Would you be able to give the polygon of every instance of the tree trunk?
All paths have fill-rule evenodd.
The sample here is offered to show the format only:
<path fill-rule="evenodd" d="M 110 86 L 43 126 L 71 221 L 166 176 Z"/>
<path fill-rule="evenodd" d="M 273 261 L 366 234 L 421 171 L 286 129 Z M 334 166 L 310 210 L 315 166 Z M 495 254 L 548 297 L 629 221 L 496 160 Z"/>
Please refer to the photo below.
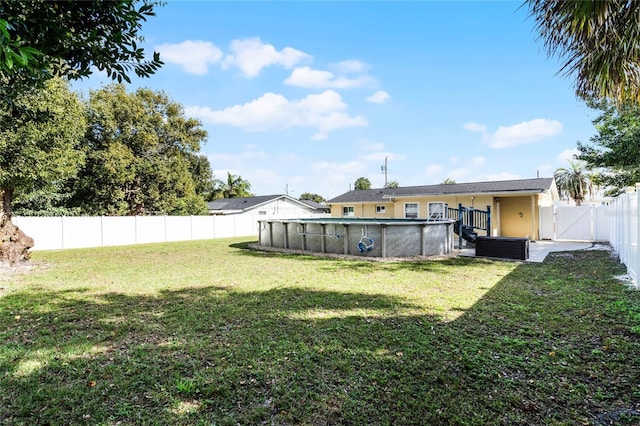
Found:
<path fill-rule="evenodd" d="M 16 226 L 11 222 L 11 202 L 13 191 L 8 188 L 0 189 L 0 195 L 2 199 L 0 206 L 0 262 L 7 262 L 11 265 L 15 265 L 16 263 L 28 260 L 30 256 L 29 249 L 34 246 L 34 241 Z"/>

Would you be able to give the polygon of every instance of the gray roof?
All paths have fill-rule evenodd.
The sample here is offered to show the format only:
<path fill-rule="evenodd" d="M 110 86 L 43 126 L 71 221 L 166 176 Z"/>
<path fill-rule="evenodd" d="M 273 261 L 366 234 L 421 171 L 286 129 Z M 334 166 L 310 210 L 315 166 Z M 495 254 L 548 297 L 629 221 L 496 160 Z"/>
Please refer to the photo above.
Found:
<path fill-rule="evenodd" d="M 363 190 L 352 190 L 327 201 L 327 204 L 338 203 L 363 202 L 382 202 L 394 197 L 413 197 L 422 196 L 476 194 L 491 193 L 505 194 L 512 193 L 538 193 L 550 190 L 553 182 L 553 178 L 536 178 L 530 179 L 495 181 L 429 185 L 392 188 L 386 188 Z"/>
<path fill-rule="evenodd" d="M 207 203 L 209 211 L 245 211 L 276 200 L 281 198 L 286 199 L 303 204 L 310 208 L 317 209 L 325 209 L 328 207 L 309 201 L 303 200 L 299 200 L 284 194 L 278 194 L 274 195 L 270 195 L 232 198 L 226 198 L 214 200 Z"/>
<path fill-rule="evenodd" d="M 321 210 L 331 210 L 328 206 L 324 204 L 318 203 L 312 200 L 301 200 L 301 199 L 297 201 L 299 201 L 305 204 L 314 209 Z"/>

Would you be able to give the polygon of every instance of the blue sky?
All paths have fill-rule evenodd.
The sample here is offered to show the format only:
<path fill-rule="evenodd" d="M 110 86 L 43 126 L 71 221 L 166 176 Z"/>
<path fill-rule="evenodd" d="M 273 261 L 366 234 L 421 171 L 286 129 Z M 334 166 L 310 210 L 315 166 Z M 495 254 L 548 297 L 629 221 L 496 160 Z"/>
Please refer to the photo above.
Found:
<path fill-rule="evenodd" d="M 255 195 L 317 193 L 328 199 L 348 191 L 358 177 L 367 177 L 375 188 L 384 186 L 383 164 L 388 160 L 387 177 L 403 186 L 437 184 L 449 178 L 459 182 L 545 177 L 551 177 L 555 168 L 567 166 L 578 140 L 587 142 L 594 133 L 592 121 L 596 114 L 574 95 L 573 80 L 558 75 L 559 61 L 548 57 L 520 2 L 431 2 L 336 2 L 270 2 L 170 1 L 143 25 L 144 47 L 159 51 L 166 65 L 149 79 L 133 79 L 130 90 L 141 87 L 162 91 L 184 106 L 186 114 L 201 120 L 210 137 L 201 151 L 208 156 L 216 177 L 224 179 L 228 171 L 249 181 Z M 83 93 L 108 81 L 98 74 L 76 85 Z"/>

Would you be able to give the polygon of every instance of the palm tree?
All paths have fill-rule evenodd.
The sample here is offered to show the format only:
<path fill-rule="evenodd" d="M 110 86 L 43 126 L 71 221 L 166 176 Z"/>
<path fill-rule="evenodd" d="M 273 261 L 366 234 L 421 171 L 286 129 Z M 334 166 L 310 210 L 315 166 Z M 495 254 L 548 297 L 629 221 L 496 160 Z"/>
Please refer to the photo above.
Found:
<path fill-rule="evenodd" d="M 354 188 L 357 190 L 362 190 L 371 189 L 371 184 L 370 180 L 365 177 L 361 177 L 357 178 L 354 184 Z"/>
<path fill-rule="evenodd" d="M 539 0 L 525 0 L 523 6 L 527 5 L 536 24 L 536 29 L 543 40 L 549 56 L 557 56 L 563 63 L 559 72 L 566 76 L 576 76 L 576 93 L 585 99 L 596 98 L 610 98 L 620 102 L 631 99 L 638 103 L 640 98 L 640 2 L 636 0 L 621 1 Z"/>
<path fill-rule="evenodd" d="M 216 188 L 214 191 L 215 195 L 214 198 L 230 198 L 247 197 L 252 195 L 249 191 L 251 184 L 239 175 L 234 175 L 229 172 L 227 174 L 227 182 L 217 179 L 214 180 Z"/>
<path fill-rule="evenodd" d="M 559 190 L 569 195 L 575 202 L 576 206 L 580 206 L 587 195 L 591 193 L 593 187 L 591 183 L 590 176 L 584 169 L 584 163 L 569 160 L 570 168 L 558 168 L 554 173 L 554 179 Z"/>

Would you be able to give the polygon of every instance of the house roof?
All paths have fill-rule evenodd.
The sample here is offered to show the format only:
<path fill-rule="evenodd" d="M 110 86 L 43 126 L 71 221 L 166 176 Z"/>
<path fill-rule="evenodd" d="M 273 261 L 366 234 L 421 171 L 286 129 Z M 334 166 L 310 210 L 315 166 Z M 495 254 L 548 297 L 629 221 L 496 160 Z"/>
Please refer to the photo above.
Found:
<path fill-rule="evenodd" d="M 314 209 L 321 210 L 329 210 L 329 208 L 327 205 L 315 202 L 316 201 L 308 200 L 297 200 L 305 204 Z"/>
<path fill-rule="evenodd" d="M 531 179 L 478 182 L 401 187 L 397 188 L 386 188 L 363 190 L 353 190 L 328 200 L 327 204 L 338 203 L 363 202 L 380 202 L 387 201 L 392 198 L 401 197 L 410 197 L 444 195 L 498 194 L 523 193 L 538 193 L 548 191 L 552 188 L 553 178 L 535 178 Z"/>
<path fill-rule="evenodd" d="M 326 209 L 326 206 L 306 200 L 299 200 L 284 194 L 277 194 L 275 195 L 271 195 L 231 198 L 225 198 L 212 201 L 207 203 L 209 211 L 232 212 L 240 212 L 249 210 L 279 199 L 286 199 L 292 202 L 297 203 L 309 208 L 316 209 Z"/>

